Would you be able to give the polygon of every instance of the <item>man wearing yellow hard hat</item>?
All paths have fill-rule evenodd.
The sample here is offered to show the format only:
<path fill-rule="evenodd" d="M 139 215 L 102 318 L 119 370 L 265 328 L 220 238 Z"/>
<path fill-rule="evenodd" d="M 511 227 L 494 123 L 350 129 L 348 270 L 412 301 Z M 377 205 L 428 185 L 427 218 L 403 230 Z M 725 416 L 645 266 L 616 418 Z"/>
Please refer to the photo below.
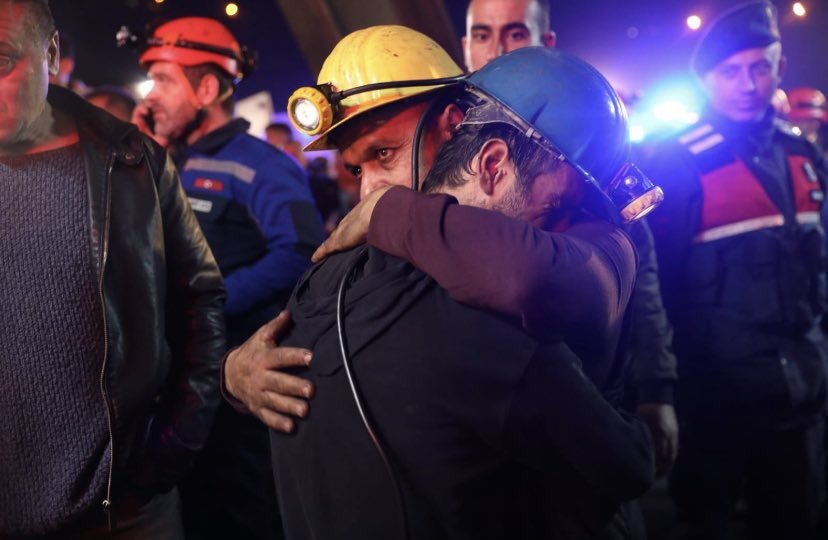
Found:
<path fill-rule="evenodd" d="M 289 108 L 294 120 L 308 132 L 319 135 L 310 148 L 333 144 L 343 150 L 344 157 L 362 175 L 364 195 L 385 186 L 405 184 L 419 175 L 410 173 L 412 147 L 417 148 L 412 136 L 418 124 L 424 125 L 422 146 L 427 163 L 433 160 L 434 150 L 463 121 L 470 125 L 505 125 L 524 130 L 531 128 L 501 106 L 493 106 L 497 96 L 507 96 L 488 75 L 479 77 L 473 84 L 492 93 L 488 98 L 478 98 L 464 121 L 462 109 L 450 102 L 448 91 L 433 91 L 433 84 L 449 84 L 461 72 L 431 40 L 410 30 L 398 27 L 379 27 L 354 33 L 338 45 L 323 68 L 320 81 L 333 80 L 334 84 L 320 84 L 317 88 L 298 91 L 291 100 Z M 271 368 L 283 366 L 291 351 L 285 348 L 272 349 L 270 360 L 257 364 L 267 372 L 264 378 L 243 376 L 262 358 L 268 356 L 266 350 L 284 320 L 277 320 L 229 357 L 227 365 L 227 390 L 239 397 L 268 424 L 277 429 L 292 429 L 292 420 L 278 416 L 283 413 L 305 415 L 305 404 L 283 395 L 278 402 L 269 395 L 262 401 L 255 396 L 263 387 L 258 385 L 268 378 L 273 379 Z M 618 150 L 618 156 L 622 156 L 626 141 L 626 120 L 619 102 L 605 80 L 584 63 L 572 57 L 547 51 L 551 57 L 536 58 L 537 49 L 514 62 L 519 71 L 539 62 L 548 70 L 571 74 L 586 73 L 584 80 L 600 93 L 600 99 L 609 97 L 617 103 L 617 111 L 599 125 L 609 134 L 601 140 L 600 130 L 578 136 L 599 140 L 602 147 Z M 594 185 L 602 181 L 610 185 L 620 171 L 625 171 L 624 180 L 646 181 L 624 166 L 621 157 L 614 165 L 600 159 L 595 152 L 578 153 L 564 134 L 545 130 L 559 140 L 556 160 L 566 164 L 560 167 L 570 172 L 556 178 L 572 180 L 573 192 L 578 192 L 583 178 Z M 505 170 L 488 176 L 496 178 L 490 196 L 481 202 L 482 207 L 498 208 L 515 217 L 527 217 L 508 195 L 521 196 L 516 190 L 514 167 L 510 176 Z M 608 233 L 623 267 L 630 268 L 625 274 L 626 290 L 613 293 L 622 296 L 620 314 L 628 297 L 634 263 L 629 240 L 613 234 L 612 225 L 606 224 L 607 228 L 598 227 L 598 234 Z M 542 322 L 549 312 L 532 312 L 537 306 L 514 305 L 507 292 L 489 306 L 520 317 L 511 310 L 528 308 L 526 321 L 530 330 L 543 331 L 531 325 Z M 560 235 L 552 240 L 554 245 L 535 246 L 537 252 L 552 253 L 557 249 L 570 247 L 577 252 L 588 242 L 578 238 L 577 234 L 570 239 Z M 279 393 L 290 393 L 294 389 L 297 396 L 308 395 L 310 388 L 305 381 L 284 374 Z M 564 225 L 569 217 L 544 208 L 533 216 L 536 222 L 547 226 Z M 531 233 L 531 227 L 504 218 L 487 228 L 505 239 L 513 224 Z M 570 267 L 589 275 L 607 261 L 581 261 Z M 474 183 L 468 183 L 452 193 L 469 203 L 475 199 Z M 365 67 L 376 61 L 376 69 L 398 69 L 394 78 L 377 76 Z M 632 212 L 646 212 L 646 206 L 635 209 L 638 197 L 626 197 L 621 207 Z M 421 56 L 412 64 L 393 65 L 403 52 Z M 607 333 L 617 335 L 618 315 L 613 315 Z M 294 504 L 290 493 L 283 493 L 283 505 Z M 531 101 L 534 96 L 513 96 L 516 103 L 523 99 Z M 543 119 L 540 125 L 550 129 L 552 119 Z M 557 265 L 563 272 L 574 260 Z M 377 87 L 374 82 L 387 82 L 391 88 Z M 539 231 L 542 243 L 551 236 Z M 613 338 L 606 336 L 610 348 L 614 350 Z M 599 297 L 608 291 L 600 290 L 593 297 Z M 465 208 L 450 203 L 452 210 Z M 298 320 L 299 329 L 307 322 Z M 559 203 L 565 199 L 557 193 Z M 504 273 L 516 272 L 511 267 Z M 372 86 L 357 86 L 364 82 Z M 635 466 L 633 460 L 625 466 Z M 249 362 L 255 355 L 259 360 Z M 283 508 L 283 515 L 291 512 Z M 544 294 L 552 292 L 541 288 Z M 453 294 L 461 292 L 455 287 Z M 605 354 L 594 350 L 592 354 Z M 511 191 L 507 179 L 511 179 Z"/>

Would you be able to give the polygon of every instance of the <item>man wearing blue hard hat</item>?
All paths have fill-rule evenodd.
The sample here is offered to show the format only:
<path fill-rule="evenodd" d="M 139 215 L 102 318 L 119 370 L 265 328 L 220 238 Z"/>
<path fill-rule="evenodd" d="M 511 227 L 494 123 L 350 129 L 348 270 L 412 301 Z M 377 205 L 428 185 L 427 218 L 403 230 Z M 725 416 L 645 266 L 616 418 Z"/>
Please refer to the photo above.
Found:
<path fill-rule="evenodd" d="M 677 404 L 683 439 L 672 479 L 672 491 L 688 538 L 711 539 L 727 538 L 734 504 L 745 489 L 749 538 L 811 539 L 823 489 L 826 342 L 820 323 L 825 309 L 823 228 L 820 220 L 826 177 L 822 160 L 813 146 L 774 119 L 771 101 L 785 68 L 775 7 L 768 1 L 739 4 L 716 19 L 696 47 L 691 64 L 708 97 L 708 107 L 701 120 L 664 145 L 649 172 L 663 180 L 666 202 L 650 219 L 657 243 L 665 303 L 675 328 L 675 348 L 679 361 Z"/>
<path fill-rule="evenodd" d="M 533 296 L 548 297 L 556 291 L 527 288 L 529 307 L 514 296 L 524 282 L 547 285 L 555 275 L 562 281 L 572 283 L 571 290 L 581 290 L 578 303 L 570 308 L 574 317 L 591 328 L 601 329 L 592 335 L 594 345 L 607 343 L 612 350 L 620 328 L 620 321 L 632 284 L 634 257 L 629 241 L 608 222 L 590 219 L 581 213 L 581 195 L 586 191 L 598 196 L 598 190 L 586 189 L 584 181 L 615 187 L 611 190 L 630 216 L 646 210 L 646 205 L 636 204 L 639 195 L 646 195 L 653 187 L 626 165 L 623 159 L 627 144 L 624 112 L 612 89 L 596 71 L 582 62 L 550 51 L 551 57 L 535 57 L 534 49 L 531 62 L 517 61 L 503 78 L 512 78 L 516 67 L 524 76 L 535 72 L 530 68 L 541 66 L 545 75 L 562 76 L 569 81 L 561 95 L 571 96 L 584 95 L 584 103 L 561 103 L 561 110 L 576 105 L 583 110 L 607 110 L 605 114 L 597 118 L 599 125 L 607 128 L 605 134 L 599 128 L 585 129 L 569 137 L 549 129 L 560 141 L 560 149 L 524 118 L 535 118 L 530 108 L 551 104 L 523 94 L 526 107 L 517 107 L 519 96 L 506 96 L 483 71 L 478 76 L 482 78 L 467 81 L 475 91 L 463 96 L 470 101 L 462 107 L 471 107 L 468 130 L 483 123 L 509 133 L 517 152 L 513 154 L 506 140 L 491 141 L 485 162 L 495 168 L 490 170 L 476 169 L 476 173 L 454 192 L 463 201 L 498 210 L 514 217 L 528 219 L 527 210 L 534 201 L 534 220 L 549 230 L 565 226 L 568 220 L 578 221 L 571 229 L 581 232 L 569 236 L 552 234 L 508 218 L 466 206 L 458 206 L 454 199 L 442 195 L 434 199 L 447 215 L 460 216 L 461 222 L 468 219 L 469 211 L 499 220 L 482 222 L 490 233 L 481 232 L 499 246 L 498 235 L 518 256 L 503 252 L 499 258 L 511 262 L 515 265 L 500 272 L 494 268 L 488 279 L 459 268 L 451 276 L 443 272 L 444 278 L 470 277 L 470 289 L 483 285 L 494 291 L 493 295 L 467 299 L 471 303 L 503 311 L 527 328 L 546 335 L 547 340 L 560 345 L 557 335 L 570 329 L 553 323 L 543 326 L 538 323 L 555 312 L 565 318 L 566 310 L 551 299 L 542 308 Z M 332 144 L 342 149 L 345 160 L 361 171 L 364 191 L 370 199 L 370 192 L 391 184 L 403 184 L 412 176 L 409 172 L 412 143 L 411 135 L 429 103 L 437 104 L 433 111 L 439 126 L 447 116 L 454 119 L 453 127 L 463 118 L 462 111 L 455 105 L 432 94 L 423 95 L 422 88 L 446 83 L 445 79 L 426 81 L 407 81 L 403 78 L 434 78 L 435 73 L 450 77 L 459 75 L 459 69 L 434 56 L 437 46 L 423 36 L 398 27 L 378 27 L 354 33 L 340 43 L 329 58 L 320 76 L 320 84 L 331 80 L 333 88 L 320 87 L 298 91 L 289 106 L 299 124 L 315 130 L 319 137 L 311 145 Z M 300 292 L 292 311 L 297 321 L 296 328 L 286 343 L 290 345 L 316 345 L 310 370 L 299 374 L 309 378 L 317 387 L 316 396 L 311 404 L 313 411 L 307 422 L 300 420 L 296 424 L 298 440 L 274 436 L 274 462 L 285 464 L 284 475 L 277 475 L 282 493 L 282 504 L 293 505 L 314 502 L 324 504 L 317 499 L 321 495 L 307 492 L 308 486 L 296 486 L 287 470 L 291 464 L 304 471 L 300 457 L 313 454 L 328 463 L 328 449 L 311 448 L 304 434 L 328 433 L 328 444 L 352 438 L 363 441 L 367 434 L 354 429 L 350 419 L 341 418 L 342 422 L 331 422 L 332 410 L 350 415 L 351 408 L 342 401 L 349 398 L 341 392 L 348 388 L 337 381 L 331 388 L 330 379 L 318 377 L 339 361 L 326 346 L 332 344 L 324 337 L 312 343 L 294 340 L 296 335 L 307 337 L 320 324 L 323 331 L 330 328 L 325 322 L 335 312 L 325 309 L 327 300 L 314 297 L 326 283 L 335 285 L 347 262 L 354 253 L 348 253 L 327 260 L 296 290 Z M 597 491 L 608 490 L 616 493 L 606 498 L 616 504 L 641 487 L 637 482 L 630 483 L 630 470 L 652 474 L 649 451 L 638 453 L 649 446 L 646 432 L 623 421 L 615 424 L 627 435 L 610 444 L 618 450 L 606 464 L 605 448 L 598 449 L 595 444 L 566 446 L 563 461 L 573 458 L 579 462 L 578 473 L 598 483 Z M 444 364 L 438 363 L 428 375 L 436 378 L 434 391 L 426 390 L 420 397 L 430 399 L 443 382 L 446 367 L 474 356 L 480 368 L 488 366 L 498 372 L 497 362 L 504 361 L 506 366 L 514 366 L 511 355 L 494 361 L 489 352 L 481 353 L 477 347 L 500 335 L 502 328 L 482 327 L 472 324 L 462 325 L 463 316 L 452 317 L 452 323 L 433 331 L 433 336 L 425 342 L 399 348 L 407 354 L 441 358 L 448 353 L 451 358 Z M 358 339 L 357 369 L 389 343 L 383 329 L 398 319 L 385 320 L 385 314 L 399 313 L 399 309 L 378 309 L 374 304 L 380 299 L 400 298 L 390 285 L 374 277 L 359 288 L 367 294 L 369 288 L 374 300 L 359 301 L 347 306 L 346 329 L 356 320 Z M 272 337 L 265 332 L 229 356 L 226 365 L 227 390 L 241 399 L 264 420 L 278 429 L 282 427 L 273 413 L 273 409 L 282 414 L 276 403 L 260 400 L 248 390 L 259 386 L 258 380 L 276 379 L 271 370 L 259 378 L 237 377 L 238 373 L 256 364 L 255 358 L 281 354 L 287 347 L 272 348 Z M 564 439 L 579 438 L 577 432 L 581 430 L 595 437 L 593 441 L 619 434 L 618 428 L 605 429 L 599 425 L 582 416 L 597 407 L 604 410 L 594 418 L 618 418 L 596 392 L 580 403 L 569 402 L 572 424 L 558 427 L 558 435 Z M 528 246 L 514 247 L 515 238 L 529 238 L 531 244 L 548 265 L 537 264 L 538 260 L 526 261 L 518 254 Z M 577 388 L 590 387 L 582 377 L 573 382 L 566 375 L 554 382 L 544 379 L 547 384 Z M 412 324 L 395 324 L 393 328 L 399 344 L 411 342 L 409 334 Z M 426 161 L 432 161 L 435 142 L 433 130 L 429 128 L 423 139 Z M 406 95 L 372 84 L 378 81 L 388 81 L 389 86 L 420 88 L 419 92 Z M 595 149 L 602 143 L 619 151 L 602 163 Z M 486 255 L 485 261 L 491 261 L 491 242 L 478 242 L 468 247 Z M 450 403 L 467 395 L 471 399 L 486 397 L 459 389 L 456 393 L 449 392 L 445 397 Z M 424 319 L 416 323 L 417 328 L 430 327 L 440 314 L 428 317 L 412 314 L 408 318 Z M 307 516 L 311 508 L 283 508 L 284 515 Z M 311 105 L 334 100 L 335 95 L 343 98 L 338 106 L 329 110 Z M 448 478 L 456 480 L 456 474 L 463 474 L 463 463 L 456 463 L 456 470 L 440 470 Z M 393 355 L 384 355 L 390 361 L 379 365 L 377 373 L 397 367 Z M 355 504 L 363 504 L 372 497 L 370 493 L 362 497 L 353 495 L 352 491 L 344 490 Z M 456 284 L 447 284 L 450 294 L 462 296 L 464 290 Z M 517 113 L 504 107 L 500 99 L 515 101 Z M 473 379 L 477 369 L 470 369 L 467 388 L 478 388 Z M 524 268 L 545 276 L 527 276 L 519 272 L 521 261 Z M 589 352 L 599 356 L 606 353 L 600 346 L 592 346 Z M 344 461 L 358 465 L 364 457 L 349 456 Z M 398 74 L 396 66 L 404 55 L 412 55 L 418 58 L 403 58 L 403 70 Z M 341 59 L 347 79 L 339 80 L 340 72 L 337 59 Z M 606 475 L 608 465 L 621 468 L 617 474 Z M 383 485 L 388 483 L 381 478 L 377 493 L 388 495 Z M 485 423 L 487 407 L 483 407 L 477 420 Z M 292 454 L 299 462 L 286 459 L 296 448 L 309 450 Z M 532 399 L 533 391 L 520 392 L 522 399 Z M 538 124 L 551 128 L 550 118 L 546 117 Z M 393 374 L 389 387 L 396 389 L 397 374 Z M 353 85 L 363 74 L 369 83 Z M 552 361 L 555 368 L 566 369 L 566 364 Z M 403 421 L 391 426 L 392 431 L 407 424 Z M 598 212 L 603 211 L 604 199 L 599 197 Z M 410 66 L 429 69 L 422 75 Z M 311 310 L 314 304 L 323 309 L 319 314 Z M 625 490 L 626 496 L 618 499 L 618 489 Z M 401 372 L 418 364 L 412 360 Z M 456 222 L 449 218 L 448 227 L 456 227 Z M 318 91 L 329 91 L 329 97 L 319 95 Z M 433 480 L 430 474 L 425 474 L 425 483 Z M 291 525 L 301 528 L 308 525 L 300 522 Z M 596 304 L 605 307 L 596 315 Z M 410 308 L 422 311 L 422 306 L 415 304 Z M 618 185 L 611 183 L 614 179 L 624 180 Z M 600 374 L 607 379 L 613 379 L 612 374 Z M 343 492 L 332 487 L 325 492 Z M 353 292 L 352 297 L 361 298 L 361 293 Z M 445 451 L 446 447 L 437 445 L 437 451 Z M 608 103 L 616 105 L 609 110 L 604 105 Z M 486 340 L 476 342 L 481 339 L 478 334 L 486 335 Z M 401 399 L 406 390 L 398 388 Z M 429 441 L 428 434 L 417 438 Z M 389 429 L 388 425 L 382 425 L 378 430 Z M 369 65 L 360 65 L 364 57 Z M 370 460 L 372 451 L 369 446 L 367 452 Z M 627 199 L 623 193 L 636 195 Z M 473 332 L 475 337 L 471 340 L 468 332 Z M 547 385 L 544 392 L 549 393 L 551 387 Z M 493 483 L 492 492 L 499 492 Z M 618 272 L 617 279 L 612 277 L 613 272 Z M 560 294 L 572 294 L 563 289 Z M 601 247 L 591 245 L 595 240 Z M 616 299 L 607 304 L 608 297 Z M 285 412 L 295 414 L 289 407 Z M 455 77 L 453 82 L 464 82 Z M 478 148 L 485 142 L 481 138 Z M 499 509 L 493 516 L 503 513 Z M 591 488 L 582 486 L 585 492 Z M 376 45 L 380 50 L 370 49 Z M 375 406 L 368 403 L 369 410 Z M 588 523 L 595 526 L 598 521 Z"/>
<path fill-rule="evenodd" d="M 331 255 L 300 282 L 288 307 L 296 324 L 281 344 L 314 351 L 308 369 L 297 372 L 317 387 L 310 416 L 298 422 L 292 436 L 274 434 L 271 443 L 280 504 L 288 538 L 458 538 L 566 538 L 571 529 L 583 533 L 602 525 L 618 504 L 641 493 L 653 476 L 648 429 L 640 422 L 616 411 L 580 372 L 559 335 L 575 335 L 567 323 L 545 327 L 544 339 L 531 338 L 522 328 L 549 316 L 530 311 L 545 309 L 551 302 L 528 303 L 530 312 L 505 318 L 457 303 L 437 283 L 457 292 L 463 280 L 470 293 L 478 287 L 478 276 L 459 267 L 431 278 L 406 262 L 371 246 Z M 621 245 L 604 247 L 632 253 L 629 241 L 609 234 L 611 225 L 584 214 L 585 199 L 596 197 L 595 212 L 605 211 L 604 188 L 630 217 L 643 212 L 660 192 L 627 163 L 626 119 L 619 99 L 596 69 L 574 57 L 550 49 L 526 48 L 499 59 L 464 81 L 460 101 L 461 114 L 451 139 L 438 151 L 423 187 L 427 192 L 449 194 L 471 211 L 498 210 L 504 220 L 521 219 L 521 231 L 542 244 L 552 237 L 543 231 L 593 226 Z M 390 121 L 376 117 L 322 133 L 352 164 L 362 155 L 386 152 L 362 141 L 373 140 L 366 125 L 390 125 Z M 516 263 L 521 248 L 504 236 L 511 229 L 486 226 L 495 234 L 470 247 Z M 491 270 L 489 290 L 518 286 L 512 268 L 484 255 Z M 562 129 L 575 110 L 594 111 L 592 121 L 578 129 Z M 536 296 L 555 295 L 577 312 L 575 292 L 538 290 Z M 621 274 L 624 299 L 629 297 L 635 259 Z M 527 79 L 557 81 L 554 94 L 521 82 Z M 582 271 L 607 255 L 580 251 Z M 617 331 L 624 305 L 609 312 L 608 332 Z M 606 353 L 581 342 L 576 348 L 598 356 Z M 456 204 L 442 194 L 434 199 L 443 209 Z M 463 300 L 478 306 L 487 301 L 474 294 Z M 606 344 L 606 336 L 591 336 L 594 344 Z M 532 260 L 526 271 L 536 271 Z"/>

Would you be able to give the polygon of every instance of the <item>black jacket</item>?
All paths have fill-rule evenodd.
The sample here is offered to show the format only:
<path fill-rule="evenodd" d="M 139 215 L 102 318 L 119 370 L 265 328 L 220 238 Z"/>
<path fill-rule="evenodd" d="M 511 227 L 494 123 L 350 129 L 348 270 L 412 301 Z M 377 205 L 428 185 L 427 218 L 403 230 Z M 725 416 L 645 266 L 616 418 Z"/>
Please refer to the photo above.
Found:
<path fill-rule="evenodd" d="M 166 490 L 175 484 L 206 439 L 219 398 L 218 385 L 219 364 L 225 349 L 223 315 L 224 291 L 221 276 L 179 183 L 177 173 L 162 148 L 138 132 L 134 125 L 121 122 L 66 90 L 52 86 L 49 91 L 49 103 L 76 121 L 87 174 L 91 227 L 90 248 L 95 256 L 105 325 L 105 356 L 102 360 L 101 383 L 102 400 L 108 408 L 113 460 L 105 509 L 118 502 L 118 494 L 139 489 L 151 492 Z"/>
<path fill-rule="evenodd" d="M 525 334 L 518 323 L 453 302 L 429 277 L 403 261 L 369 247 L 369 256 L 346 291 L 346 338 L 358 387 L 401 485 L 405 519 L 411 539 L 470 538 L 529 538 L 548 537 L 549 513 L 527 513 L 530 494 L 556 488 L 560 494 L 572 485 L 591 493 L 594 499 L 615 504 L 642 494 L 652 479 L 651 446 L 646 426 L 612 409 L 579 370 L 577 359 L 562 342 L 542 344 Z M 282 344 L 312 348 L 314 355 L 309 368 L 298 371 L 318 387 L 308 419 L 299 421 L 293 435 L 272 434 L 271 442 L 280 509 L 288 539 L 403 538 L 400 510 L 390 478 L 361 422 L 343 369 L 336 329 L 336 291 L 340 280 L 358 252 L 337 254 L 311 269 L 299 284 L 289 305 L 296 326 Z"/>

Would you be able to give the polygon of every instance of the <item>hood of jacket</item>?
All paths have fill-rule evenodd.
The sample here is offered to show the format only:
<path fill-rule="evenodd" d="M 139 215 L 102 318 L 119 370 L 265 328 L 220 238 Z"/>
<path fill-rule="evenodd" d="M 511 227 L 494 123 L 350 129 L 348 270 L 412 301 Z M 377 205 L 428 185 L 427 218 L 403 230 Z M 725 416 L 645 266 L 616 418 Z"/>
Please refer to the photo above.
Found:
<path fill-rule="evenodd" d="M 432 287 L 437 286 L 431 278 L 405 261 L 368 246 L 360 246 L 349 251 L 332 255 L 309 270 L 297 285 L 288 306 L 295 324 L 300 327 L 305 338 L 313 344 L 323 335 L 332 330 L 336 332 L 337 319 L 338 291 L 343 278 L 348 277 L 344 293 L 344 325 L 349 354 L 353 356 L 384 332 Z"/>

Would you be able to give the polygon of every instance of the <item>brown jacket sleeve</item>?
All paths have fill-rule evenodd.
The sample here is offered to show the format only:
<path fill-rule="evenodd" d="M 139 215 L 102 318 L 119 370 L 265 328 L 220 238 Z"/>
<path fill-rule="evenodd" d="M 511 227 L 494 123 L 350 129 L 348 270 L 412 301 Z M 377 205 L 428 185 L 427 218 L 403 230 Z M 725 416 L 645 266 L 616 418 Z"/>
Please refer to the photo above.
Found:
<path fill-rule="evenodd" d="M 628 236 L 613 225 L 602 221 L 581 220 L 563 233 L 550 233 L 494 212 L 458 204 L 454 198 L 444 195 L 426 195 L 403 188 L 392 188 L 378 201 L 369 227 L 368 242 L 375 247 L 407 260 L 433 277 L 457 301 L 520 318 L 525 329 L 538 337 L 549 338 L 550 330 L 584 322 L 593 327 L 598 321 L 607 326 L 621 317 L 631 293 L 636 261 L 634 250 Z"/>

